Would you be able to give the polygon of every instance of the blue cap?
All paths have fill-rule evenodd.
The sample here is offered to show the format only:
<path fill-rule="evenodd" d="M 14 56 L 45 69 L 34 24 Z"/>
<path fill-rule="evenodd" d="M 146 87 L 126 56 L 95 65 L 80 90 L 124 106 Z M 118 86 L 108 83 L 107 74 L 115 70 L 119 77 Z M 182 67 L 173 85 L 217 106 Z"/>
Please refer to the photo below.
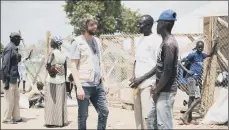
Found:
<path fill-rule="evenodd" d="M 177 19 L 176 20 L 176 15 L 177 15 L 175 11 L 168 9 L 170 10 L 166 10 L 162 12 L 159 18 L 159 20 L 163 20 L 176 21 Z"/>

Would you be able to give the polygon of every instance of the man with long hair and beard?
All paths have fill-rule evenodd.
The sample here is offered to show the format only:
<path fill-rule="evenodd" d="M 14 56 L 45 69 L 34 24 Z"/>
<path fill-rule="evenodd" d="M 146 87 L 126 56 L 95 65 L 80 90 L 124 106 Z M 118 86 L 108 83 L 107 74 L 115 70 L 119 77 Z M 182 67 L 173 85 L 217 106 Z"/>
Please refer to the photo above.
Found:
<path fill-rule="evenodd" d="M 103 81 L 101 61 L 101 43 L 98 38 L 94 36 L 97 30 L 97 23 L 94 17 L 88 14 L 86 14 L 79 20 L 80 24 L 81 35 L 76 37 L 73 42 L 71 46 L 70 55 L 71 62 L 74 68 L 78 68 L 74 71 L 76 72 L 72 71 L 72 74 L 77 87 L 77 92 L 76 92 L 78 104 L 78 129 L 86 129 L 86 123 L 88 115 L 88 110 L 89 102 L 90 100 L 98 113 L 98 124 L 97 129 L 106 129 L 107 119 L 109 111 L 108 108 L 106 99 L 107 89 L 104 88 L 102 81 Z"/>

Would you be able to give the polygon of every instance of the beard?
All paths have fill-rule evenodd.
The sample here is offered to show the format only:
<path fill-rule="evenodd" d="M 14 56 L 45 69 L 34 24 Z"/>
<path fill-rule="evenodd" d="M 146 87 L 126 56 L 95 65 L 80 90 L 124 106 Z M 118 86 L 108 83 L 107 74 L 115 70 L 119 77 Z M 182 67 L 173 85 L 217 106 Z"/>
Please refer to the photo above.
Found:
<path fill-rule="evenodd" d="M 96 33 L 96 31 L 93 31 L 87 30 L 88 34 L 94 36 Z"/>
<path fill-rule="evenodd" d="M 89 31 L 88 33 L 91 35 L 95 35 L 95 32 Z"/>

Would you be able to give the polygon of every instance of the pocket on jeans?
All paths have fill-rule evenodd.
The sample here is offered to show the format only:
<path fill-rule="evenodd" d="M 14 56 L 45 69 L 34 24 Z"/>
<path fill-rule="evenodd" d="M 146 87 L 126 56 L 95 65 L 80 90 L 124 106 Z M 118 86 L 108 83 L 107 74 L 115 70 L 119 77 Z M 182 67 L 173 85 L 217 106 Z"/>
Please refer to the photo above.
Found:
<path fill-rule="evenodd" d="M 86 87 L 83 87 L 83 88 L 85 95 L 85 99 L 90 99 L 90 88 Z"/>

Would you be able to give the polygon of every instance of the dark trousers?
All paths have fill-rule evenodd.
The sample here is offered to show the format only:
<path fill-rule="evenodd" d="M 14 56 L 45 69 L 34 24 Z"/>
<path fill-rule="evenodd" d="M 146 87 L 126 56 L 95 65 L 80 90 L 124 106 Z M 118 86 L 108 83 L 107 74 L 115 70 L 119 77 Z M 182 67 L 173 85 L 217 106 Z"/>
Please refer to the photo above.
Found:
<path fill-rule="evenodd" d="M 86 125 L 86 121 L 88 116 L 88 112 L 89 100 L 90 100 L 96 110 L 98 114 L 98 122 L 97 129 L 102 129 L 102 130 L 106 129 L 107 119 L 109 112 L 108 108 L 107 103 L 106 97 L 105 90 L 102 84 L 101 84 L 97 86 L 85 87 L 83 87 L 85 93 L 85 97 L 84 100 L 79 100 L 78 98 L 78 129 L 83 129 L 85 130 L 87 128 Z"/>

